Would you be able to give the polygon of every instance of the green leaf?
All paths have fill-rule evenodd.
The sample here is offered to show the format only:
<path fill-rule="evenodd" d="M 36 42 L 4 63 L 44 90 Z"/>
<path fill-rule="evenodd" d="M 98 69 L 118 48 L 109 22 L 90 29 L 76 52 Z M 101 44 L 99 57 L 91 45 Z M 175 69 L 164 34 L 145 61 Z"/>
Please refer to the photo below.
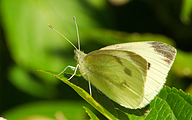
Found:
<path fill-rule="evenodd" d="M 92 120 L 99 120 L 97 116 L 89 109 L 87 107 L 83 107 L 86 111 L 91 119 Z"/>
<path fill-rule="evenodd" d="M 189 21 L 191 21 L 192 13 L 192 1 L 190 0 L 183 0 L 183 1 L 181 9 L 181 16 L 180 14 L 181 18 L 181 19 L 183 22 L 184 23 L 188 25 L 192 22 Z"/>
<path fill-rule="evenodd" d="M 27 103 L 13 108 L 8 110 L 2 114 L 1 112 L 1 116 L 2 116 L 8 120 L 37 120 L 37 118 L 39 118 L 38 120 L 56 120 L 57 116 L 60 116 L 60 118 L 64 118 L 68 120 L 88 120 L 88 118 L 82 107 L 82 105 L 86 105 L 87 106 L 85 102 L 73 101 L 67 101 L 61 100 L 63 101 L 43 101 Z M 62 119 L 57 119 L 57 120 L 61 120 Z"/>
<path fill-rule="evenodd" d="M 47 24 L 52 24 L 55 28 L 65 35 L 71 42 L 76 43 L 77 38 L 76 33 L 75 25 L 73 20 L 73 16 L 76 16 L 79 28 L 86 29 L 94 28 L 98 26 L 97 21 L 92 17 L 94 10 L 90 6 L 82 4 L 86 1 L 72 0 L 64 0 L 50 1 L 44 0 L 36 1 L 20 0 L 16 1 L 12 0 L 1 0 L 0 4 L 1 24 L 5 34 L 6 42 L 10 55 L 15 63 L 14 70 L 10 71 L 9 75 L 12 82 L 17 88 L 33 96 L 46 98 L 55 97 L 54 95 L 58 93 L 57 88 L 58 81 L 52 78 L 37 74 L 36 70 L 40 68 L 50 70 L 48 69 L 60 70 L 68 64 L 75 64 L 75 61 L 72 61 L 73 57 L 73 48 L 60 36 L 49 28 Z M 26 77 L 21 79 L 17 76 L 19 71 Z M 18 83 L 24 83 L 32 84 L 32 86 L 24 87 L 23 84 Z M 42 82 L 38 82 L 37 78 L 41 78 Z M 71 51 L 71 57 L 68 56 Z M 17 73 L 11 73 L 16 71 Z M 34 75 L 35 77 L 30 76 Z M 83 39 L 83 37 L 80 38 Z"/>
<path fill-rule="evenodd" d="M 184 93 L 182 90 L 178 90 L 174 88 L 164 87 L 160 92 L 155 98 L 155 99 L 151 101 L 150 105 L 145 107 L 146 108 L 138 109 L 131 109 L 125 108 L 112 101 L 97 90 L 92 88 L 93 90 L 93 97 L 88 94 L 88 84 L 85 84 L 86 81 L 80 75 L 76 76 L 73 77 L 70 81 L 64 80 L 64 77 L 58 77 L 53 74 L 49 72 L 41 71 L 56 77 L 71 87 L 86 101 L 96 109 L 107 118 L 112 120 L 116 119 L 127 120 L 140 120 L 157 119 L 168 120 L 172 119 L 172 120 L 176 119 L 179 120 L 188 119 L 192 119 L 192 97 L 188 94 Z M 70 76 L 69 74 L 65 74 L 65 75 L 68 79 Z"/>
<path fill-rule="evenodd" d="M 191 52 L 187 52 L 180 50 L 178 50 L 176 58 L 174 64 L 173 68 L 172 68 L 177 75 L 188 77 L 192 77 L 192 71 L 191 73 L 192 69 L 192 65 L 191 62 L 192 58 L 192 54 Z"/>
<path fill-rule="evenodd" d="M 184 93 L 182 90 L 178 90 L 175 88 L 164 87 L 155 99 L 151 102 L 150 107 L 151 105 L 149 114 L 145 116 L 145 119 L 160 119 L 171 120 L 169 119 L 175 120 L 173 119 L 182 120 L 187 120 L 192 119 L 192 97 L 188 94 Z"/>
<path fill-rule="evenodd" d="M 38 70 L 43 72 L 49 74 L 59 79 L 64 82 L 64 83 L 68 85 L 72 88 L 86 101 L 97 110 L 107 118 L 111 120 L 113 120 L 118 119 L 113 116 L 115 115 L 113 115 L 102 106 L 96 101 L 93 99 L 93 97 L 88 94 L 85 90 L 80 87 L 76 85 L 71 82 L 70 82 L 63 77 L 57 76 L 49 72 L 44 71 L 40 70 Z M 78 76 L 74 77 L 69 81 L 73 81 L 75 77 L 77 80 L 77 77 Z"/>
<path fill-rule="evenodd" d="M 112 30 L 106 29 L 92 29 L 94 30 L 84 31 L 83 30 L 82 35 L 86 37 L 84 38 L 94 41 L 99 42 L 103 45 L 109 45 L 113 44 L 131 42 L 148 41 L 154 41 L 163 42 L 174 46 L 175 43 L 174 42 L 172 39 L 167 37 L 163 35 L 157 34 L 145 33 L 139 34 L 141 33 L 130 33 L 119 31 Z"/>

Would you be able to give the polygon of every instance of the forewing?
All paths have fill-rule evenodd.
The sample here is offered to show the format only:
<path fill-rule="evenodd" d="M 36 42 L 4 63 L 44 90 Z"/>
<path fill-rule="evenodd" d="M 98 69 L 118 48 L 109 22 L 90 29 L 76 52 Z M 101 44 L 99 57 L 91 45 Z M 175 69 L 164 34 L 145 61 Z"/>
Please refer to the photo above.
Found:
<path fill-rule="evenodd" d="M 141 103 L 143 99 L 144 95 L 144 86 L 146 77 L 147 67 L 147 61 L 142 57 L 141 56 L 130 51 L 116 50 L 98 50 L 90 53 L 84 58 L 83 69 L 84 67 L 84 72 L 83 72 L 86 79 L 90 81 L 93 85 L 101 91 L 107 96 L 114 101 L 118 103 L 123 106 L 131 108 L 137 108 Z"/>
<path fill-rule="evenodd" d="M 110 50 L 114 49 L 119 50 L 123 50 L 135 52 L 137 54 L 138 54 L 147 60 L 148 64 L 147 76 L 145 86 L 145 92 L 144 99 L 140 106 L 139 105 L 140 108 L 143 107 L 151 101 L 158 93 L 163 86 L 166 80 L 167 75 L 172 65 L 175 58 L 176 53 L 176 49 L 175 48 L 164 43 L 151 41 L 149 42 L 138 42 L 119 44 L 113 45 L 102 48 L 101 50 L 106 50 L 110 49 Z"/>

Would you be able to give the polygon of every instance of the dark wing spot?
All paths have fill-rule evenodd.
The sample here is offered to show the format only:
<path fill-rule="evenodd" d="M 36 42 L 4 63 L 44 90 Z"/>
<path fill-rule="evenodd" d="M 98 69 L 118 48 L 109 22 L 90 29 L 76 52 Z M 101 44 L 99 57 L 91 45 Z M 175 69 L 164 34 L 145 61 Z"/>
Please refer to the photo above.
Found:
<path fill-rule="evenodd" d="M 160 54 L 161 54 L 165 57 L 169 59 L 168 61 L 167 59 L 165 60 L 168 64 L 172 64 L 170 63 L 174 60 L 176 53 L 176 49 L 173 47 L 164 43 L 158 42 L 150 42 L 150 43 L 154 49 L 154 50 Z"/>
<path fill-rule="evenodd" d="M 122 65 L 123 67 L 123 64 L 118 57 L 114 57 L 118 63 Z"/>
<path fill-rule="evenodd" d="M 169 64 L 171 64 L 172 60 L 168 59 L 162 59 Z"/>
<path fill-rule="evenodd" d="M 126 68 L 124 68 L 124 71 L 127 75 L 132 76 L 131 70 L 130 70 Z"/>
<path fill-rule="evenodd" d="M 148 62 L 148 71 L 150 69 L 151 65 L 152 64 Z"/>

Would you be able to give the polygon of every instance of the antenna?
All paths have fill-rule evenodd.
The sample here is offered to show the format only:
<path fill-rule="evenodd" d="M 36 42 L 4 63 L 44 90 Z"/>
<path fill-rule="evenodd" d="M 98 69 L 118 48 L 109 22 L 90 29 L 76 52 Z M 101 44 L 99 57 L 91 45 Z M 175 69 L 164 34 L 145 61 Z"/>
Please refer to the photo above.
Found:
<path fill-rule="evenodd" d="M 65 39 L 77 50 L 77 49 L 73 43 L 62 34 L 51 26 L 50 24 L 47 25 L 53 30 L 59 34 Z"/>
<path fill-rule="evenodd" d="M 80 40 L 79 35 L 78 28 L 77 24 L 76 19 L 77 18 L 73 17 L 75 23 L 76 29 L 78 40 L 78 47 L 80 51 Z"/>

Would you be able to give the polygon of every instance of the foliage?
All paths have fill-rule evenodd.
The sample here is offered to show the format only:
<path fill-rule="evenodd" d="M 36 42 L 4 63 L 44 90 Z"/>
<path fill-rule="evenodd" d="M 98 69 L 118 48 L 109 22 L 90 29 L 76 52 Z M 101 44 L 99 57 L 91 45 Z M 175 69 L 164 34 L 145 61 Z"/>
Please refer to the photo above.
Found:
<path fill-rule="evenodd" d="M 121 119 L 125 120 L 126 119 L 134 120 L 139 119 L 147 120 L 151 119 L 166 120 L 181 120 L 185 119 L 188 120 L 192 119 L 192 96 L 183 92 L 182 90 L 178 90 L 175 88 L 164 87 L 158 95 L 150 104 L 149 110 L 148 107 L 141 109 L 134 109 L 136 110 L 127 109 L 116 104 L 108 98 L 106 97 L 102 97 L 105 95 L 100 95 L 101 93 L 94 91 L 93 93 L 93 97 L 88 94 L 83 88 L 87 89 L 87 85 L 81 83 L 85 82 L 85 81 L 81 76 L 77 76 L 74 78 L 72 78 L 71 82 L 67 80 L 65 80 L 71 76 L 69 75 L 64 75 L 69 77 L 65 78 L 66 77 L 59 77 L 49 72 L 41 71 L 56 77 L 71 87 L 86 101 L 108 119 L 110 120 Z M 98 119 L 89 109 L 85 108 L 91 119 L 96 120 Z M 77 85 L 73 84 L 72 82 L 76 83 Z M 108 104 L 110 103 L 111 105 Z"/>
<path fill-rule="evenodd" d="M 86 53 L 111 44 L 128 42 L 133 41 L 159 41 L 164 42 L 176 47 L 178 52 L 174 63 L 167 79 L 166 85 L 171 87 L 173 86 L 186 92 L 192 94 L 192 70 L 191 61 L 192 57 L 191 50 L 192 29 L 191 22 L 192 10 L 191 0 L 176 1 L 168 0 L 160 0 L 156 1 L 152 0 L 128 0 L 124 2 L 108 0 L 109 1 L 99 0 L 57 0 L 53 1 L 49 0 L 34 1 L 18 0 L 1 0 L 0 3 L 0 87 L 0 115 L 6 119 L 29 118 L 35 115 L 42 115 L 48 119 L 57 119 L 55 116 L 58 111 L 61 111 L 67 119 L 77 119 L 75 118 L 69 118 L 67 114 L 71 115 L 75 110 L 70 111 L 70 109 L 77 109 L 73 106 L 81 100 L 71 88 L 53 77 L 36 71 L 38 69 L 55 71 L 59 72 L 68 65 L 75 65 L 74 54 L 72 46 L 68 43 L 60 36 L 47 27 L 49 23 L 56 29 L 66 36 L 72 43 L 76 44 L 77 40 L 74 22 L 72 18 L 75 16 L 78 24 L 81 42 L 81 49 Z M 137 111 L 133 111 L 134 114 L 128 114 L 121 109 L 114 109 L 116 104 L 107 99 L 102 94 L 94 94 L 93 99 L 97 98 L 97 101 L 104 99 L 107 104 L 102 106 L 106 109 L 106 106 L 111 107 L 104 112 L 112 114 L 115 118 L 118 114 L 122 119 L 125 117 L 134 118 Z M 96 112 L 82 103 L 77 105 L 81 113 L 73 116 L 84 116 L 85 114 L 82 105 L 90 118 L 102 118 Z M 43 106 L 40 112 L 35 104 Z M 165 101 L 162 98 L 157 97 L 153 100 L 158 100 Z M 89 86 L 84 81 L 82 86 Z M 135 116 L 139 119 L 144 119 L 144 117 Z M 44 101 L 38 104 L 36 103 L 44 99 Z M 152 102 L 149 109 L 152 110 Z M 65 103 L 56 102 L 60 100 Z M 79 119 L 86 119 L 87 116 Z M 150 112 L 146 117 L 150 117 Z M 60 110 L 55 108 L 59 106 Z M 175 118 L 178 118 L 174 112 Z M 51 103 L 55 101 L 55 105 Z M 169 90 L 174 92 L 174 89 Z M 185 100 L 190 104 L 190 101 Z M 183 99 L 184 97 L 178 97 Z M 88 90 L 88 88 L 83 89 Z M 154 113 L 158 111 L 153 111 Z"/>

